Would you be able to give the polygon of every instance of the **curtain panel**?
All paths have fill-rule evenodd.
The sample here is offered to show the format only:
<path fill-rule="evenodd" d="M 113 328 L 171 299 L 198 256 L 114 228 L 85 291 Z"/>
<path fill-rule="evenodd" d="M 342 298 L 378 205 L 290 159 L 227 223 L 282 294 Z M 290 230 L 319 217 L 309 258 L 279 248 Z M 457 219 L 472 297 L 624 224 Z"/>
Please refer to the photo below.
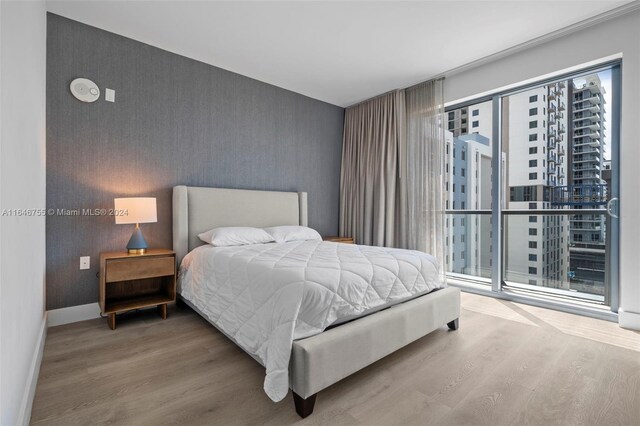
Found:
<path fill-rule="evenodd" d="M 385 94 L 346 109 L 344 131 L 340 194 L 340 236 L 353 236 L 357 244 L 374 245 L 414 249 L 433 254 L 443 265 L 444 259 L 444 160 L 444 114 L 443 79 L 436 79 L 406 89 Z M 444 266 L 440 273 L 444 278 Z"/>
<path fill-rule="evenodd" d="M 393 247 L 403 247 L 406 243 L 399 224 L 403 222 L 395 219 L 405 213 L 404 200 L 400 187 L 401 159 L 404 153 L 405 114 L 405 100 L 403 91 L 394 91 L 350 107 L 346 109 L 345 115 L 340 190 L 340 235 L 353 237 L 358 244 Z"/>
<path fill-rule="evenodd" d="M 444 245 L 445 225 L 444 202 L 445 198 L 444 181 L 445 146 L 445 124 L 443 94 L 443 78 L 426 82 L 410 88 L 406 89 L 406 141 L 407 163 L 406 187 L 408 204 L 406 215 L 408 247 L 431 254 L 443 265 L 445 261 L 445 249 Z M 441 267 L 441 274 L 444 278 L 444 267 Z"/>

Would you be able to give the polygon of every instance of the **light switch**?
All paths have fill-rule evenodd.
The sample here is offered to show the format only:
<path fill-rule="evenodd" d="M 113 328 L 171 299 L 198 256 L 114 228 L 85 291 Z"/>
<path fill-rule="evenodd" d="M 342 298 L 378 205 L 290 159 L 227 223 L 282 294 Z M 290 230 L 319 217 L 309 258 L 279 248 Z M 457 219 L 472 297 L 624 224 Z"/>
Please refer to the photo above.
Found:
<path fill-rule="evenodd" d="M 85 270 L 90 268 L 90 256 L 84 256 L 80 257 L 80 270 Z"/>
<path fill-rule="evenodd" d="M 106 88 L 108 89 L 105 89 L 105 100 L 109 102 L 115 102 L 115 90 Z"/>

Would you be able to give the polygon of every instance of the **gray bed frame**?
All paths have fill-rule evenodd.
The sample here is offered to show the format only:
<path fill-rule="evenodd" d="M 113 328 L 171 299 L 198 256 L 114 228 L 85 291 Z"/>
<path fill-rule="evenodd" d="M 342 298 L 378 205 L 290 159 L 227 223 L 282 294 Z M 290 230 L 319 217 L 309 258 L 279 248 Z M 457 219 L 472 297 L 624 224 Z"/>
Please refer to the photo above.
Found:
<path fill-rule="evenodd" d="M 312 413 L 318 392 L 437 329 L 446 325 L 453 330 L 457 329 L 460 310 L 460 293 L 458 289 L 448 287 L 330 329 L 322 333 L 293 343 L 289 371 L 291 388 L 297 413 L 304 418 Z M 184 256 L 191 250 L 203 244 L 198 238 L 198 234 L 215 227 L 228 226 L 247 226 L 262 227 L 282 225 L 307 225 L 307 193 L 244 190 L 180 186 L 173 187 L 173 246 L 179 265 Z M 195 309 L 201 315 L 210 322 L 202 313 Z M 193 309 L 192 304 L 185 300 Z"/>

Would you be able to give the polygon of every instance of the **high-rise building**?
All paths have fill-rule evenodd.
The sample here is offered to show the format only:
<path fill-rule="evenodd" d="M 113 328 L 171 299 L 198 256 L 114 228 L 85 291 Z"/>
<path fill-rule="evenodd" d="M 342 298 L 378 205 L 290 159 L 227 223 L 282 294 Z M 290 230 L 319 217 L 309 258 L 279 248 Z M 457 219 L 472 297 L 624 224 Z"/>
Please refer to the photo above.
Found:
<path fill-rule="evenodd" d="M 503 99 L 503 123 L 502 150 L 508 154 L 508 166 L 504 174 L 509 190 L 508 197 L 505 203 L 508 209 L 522 210 L 553 209 L 548 196 L 550 188 L 566 184 L 567 119 L 566 108 L 568 93 L 565 82 L 560 82 L 514 94 Z M 508 249 L 505 256 L 506 278 L 511 281 L 554 288 L 569 288 L 567 276 L 568 264 L 568 220 L 563 216 L 530 214 L 526 216 L 508 216 L 504 228 Z"/>
<path fill-rule="evenodd" d="M 573 91 L 571 107 L 572 120 L 571 159 L 571 171 L 568 184 L 568 202 L 588 208 L 600 204 L 606 199 L 607 183 L 603 177 L 603 171 L 605 167 L 605 102 L 604 95 L 605 91 L 597 74 L 593 74 L 583 79 L 574 81 L 571 87 Z M 604 292 L 605 235 L 605 215 L 579 214 L 571 217 L 571 239 L 570 254 L 571 274 L 574 282 L 571 287 L 578 290 L 601 294 Z"/>

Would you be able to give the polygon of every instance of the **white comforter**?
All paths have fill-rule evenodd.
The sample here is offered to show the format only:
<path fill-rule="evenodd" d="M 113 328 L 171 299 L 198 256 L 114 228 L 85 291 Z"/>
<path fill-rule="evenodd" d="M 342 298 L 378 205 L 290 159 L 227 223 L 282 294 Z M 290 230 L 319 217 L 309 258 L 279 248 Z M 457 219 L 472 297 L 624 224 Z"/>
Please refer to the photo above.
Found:
<path fill-rule="evenodd" d="M 355 245 L 318 241 L 293 242 L 227 247 L 200 246 L 185 257 L 180 268 L 180 293 L 247 352 L 258 358 L 266 368 L 264 390 L 272 400 L 279 401 L 285 397 L 289 388 L 288 365 L 293 341 L 320 333 L 337 320 L 356 316 L 380 306 L 403 300 L 444 286 L 438 272 L 438 263 L 434 257 L 417 251 Z"/>

